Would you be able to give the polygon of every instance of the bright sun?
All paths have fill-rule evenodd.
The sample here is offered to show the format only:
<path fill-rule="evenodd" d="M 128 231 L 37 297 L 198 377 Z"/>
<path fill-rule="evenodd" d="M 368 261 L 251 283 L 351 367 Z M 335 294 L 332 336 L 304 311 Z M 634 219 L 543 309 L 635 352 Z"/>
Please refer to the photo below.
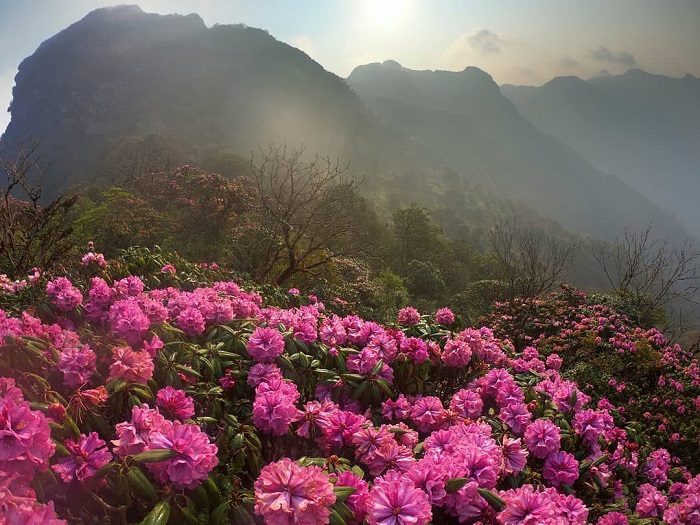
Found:
<path fill-rule="evenodd" d="M 410 8 L 411 0 L 364 0 L 364 12 L 368 22 L 379 27 L 386 28 L 395 26 L 403 21 L 409 12 Z"/>

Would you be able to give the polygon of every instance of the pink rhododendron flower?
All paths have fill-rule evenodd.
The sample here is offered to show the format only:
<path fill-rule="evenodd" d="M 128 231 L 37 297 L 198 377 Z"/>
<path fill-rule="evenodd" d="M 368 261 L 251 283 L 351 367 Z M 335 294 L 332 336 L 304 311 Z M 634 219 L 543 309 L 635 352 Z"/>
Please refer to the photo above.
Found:
<path fill-rule="evenodd" d="M 571 486 L 579 477 L 579 464 L 574 455 L 563 451 L 558 451 L 550 454 L 546 457 L 542 474 L 547 481 L 554 486 L 558 486 L 564 483 Z"/>
<path fill-rule="evenodd" d="M 147 404 L 143 404 L 142 407 L 134 406 L 132 409 L 131 421 L 127 422 L 121 422 L 116 425 L 116 430 L 118 439 L 111 441 L 115 447 L 114 452 L 120 456 L 135 455 L 145 451 L 150 444 L 151 434 L 156 431 L 167 434 L 172 423 L 164 418 L 157 409 L 151 409 Z"/>
<path fill-rule="evenodd" d="M 557 514 L 555 506 L 547 494 L 539 491 L 535 491 L 532 485 L 527 484 L 515 490 L 509 490 L 501 494 L 502 499 L 506 502 L 506 507 L 497 516 L 498 523 L 505 525 L 534 525 L 555 523 L 553 519 Z"/>
<path fill-rule="evenodd" d="M 445 326 L 449 326 L 453 324 L 455 319 L 454 313 L 448 308 L 441 308 L 435 313 L 436 322 L 441 325 Z"/>
<path fill-rule="evenodd" d="M 411 410 L 411 418 L 420 432 L 430 432 L 438 429 L 442 427 L 445 421 L 445 410 L 440 399 L 434 396 L 427 396 L 416 400 Z"/>
<path fill-rule="evenodd" d="M 93 476 L 98 469 L 111 461 L 112 455 L 107 449 L 105 441 L 99 438 L 99 436 L 96 432 L 92 432 L 88 435 L 82 434 L 77 442 L 68 438 L 63 444 L 69 452 L 70 456 L 62 458 L 54 465 L 52 466 L 52 470 L 58 474 L 64 482 L 68 483 L 75 479 L 81 482 Z"/>
<path fill-rule="evenodd" d="M 320 525 L 329 523 L 330 515 L 330 506 L 335 503 L 336 497 L 328 477 L 321 469 L 315 466 L 302 467 L 287 457 L 267 465 L 262 469 L 259 477 L 254 484 L 255 500 L 255 512 L 262 517 L 265 525 L 293 525 L 297 524 Z"/>
<path fill-rule="evenodd" d="M 525 443 L 528 449 L 535 457 L 543 459 L 550 454 L 559 450 L 561 437 L 559 428 L 549 420 L 543 419 L 538 419 L 526 428 L 524 436 Z"/>
<path fill-rule="evenodd" d="M 114 347 L 112 350 L 112 356 L 113 362 L 109 369 L 108 382 L 117 379 L 121 379 L 125 381 L 146 385 L 148 381 L 152 378 L 154 367 L 153 359 L 146 351 L 134 351 L 130 346 L 124 347 Z"/>
<path fill-rule="evenodd" d="M 159 390 L 156 397 L 157 405 L 161 412 L 169 417 L 178 419 L 182 421 L 189 419 L 194 416 L 195 410 L 192 397 L 186 395 L 184 391 L 176 389 L 171 385 Z"/>
<path fill-rule="evenodd" d="M 281 333 L 273 328 L 265 327 L 257 327 L 249 337 L 247 345 L 247 349 L 252 358 L 261 363 L 267 364 L 272 362 L 283 353 L 285 345 L 283 337 Z"/>
<path fill-rule="evenodd" d="M 146 334 L 150 326 L 150 321 L 141 308 L 137 300 L 132 298 L 117 301 L 109 308 L 109 319 L 111 328 L 116 332 L 119 337 L 127 341 L 128 344 L 134 345 L 139 343 Z"/>
<path fill-rule="evenodd" d="M 417 324 L 420 320 L 420 313 L 415 308 L 411 307 L 405 307 L 398 312 L 398 323 L 403 326 L 412 326 Z"/>
<path fill-rule="evenodd" d="M 616 511 L 612 511 L 599 518 L 596 525 L 629 525 L 629 522 L 624 514 Z"/>
<path fill-rule="evenodd" d="M 426 493 L 414 485 L 413 481 L 403 476 L 388 476 L 384 478 L 377 478 L 370 492 L 367 518 L 369 525 L 425 525 L 432 520 L 432 508 Z"/>
<path fill-rule="evenodd" d="M 203 316 L 199 309 L 192 307 L 183 309 L 177 316 L 176 321 L 178 327 L 189 337 L 193 337 L 204 332 L 205 328 L 205 321 Z"/>
<path fill-rule="evenodd" d="M 54 303 L 59 310 L 63 312 L 70 312 L 82 303 L 83 297 L 80 291 L 72 285 L 72 284 L 66 277 L 59 277 L 54 280 L 47 283 L 46 289 L 47 295 L 52 298 Z"/>
<path fill-rule="evenodd" d="M 209 476 L 210 472 L 218 463 L 217 446 L 209 441 L 209 436 L 196 425 L 183 423 L 176 421 L 170 426 L 165 426 L 151 433 L 148 450 L 173 450 L 176 454 L 173 458 L 160 462 L 147 464 L 147 468 L 152 472 L 157 480 L 163 483 L 172 483 L 175 488 L 184 488 L 193 489 Z"/>
<path fill-rule="evenodd" d="M 29 402 L 24 401 L 22 391 L 16 387 L 13 378 L 0 378 L 0 472 L 13 473 L 31 478 L 36 470 L 43 471 L 47 470 L 49 458 L 54 454 L 55 446 L 51 439 L 51 430 L 46 417 L 41 412 L 31 410 Z"/>
<path fill-rule="evenodd" d="M 353 513 L 354 517 L 347 525 L 359 525 L 364 522 L 367 511 L 369 500 L 369 487 L 367 482 L 361 479 L 354 473 L 350 471 L 345 471 L 338 474 L 335 485 L 340 487 L 342 486 L 356 489 L 344 502 L 350 509 Z"/>
<path fill-rule="evenodd" d="M 63 380 L 64 384 L 72 388 L 77 388 L 85 383 L 87 383 L 96 370 L 96 356 L 93 350 L 86 344 L 80 346 L 64 348 L 60 353 L 59 357 L 58 368 L 64 375 Z"/>
<path fill-rule="evenodd" d="M 299 396 L 298 391 L 293 383 L 280 380 L 279 385 L 284 385 L 294 390 L 294 394 L 287 393 L 282 388 L 278 388 L 267 390 L 260 387 L 265 387 L 269 383 L 261 383 L 256 390 L 256 395 L 253 404 L 253 424 L 262 431 L 277 436 L 285 434 L 288 430 L 290 425 L 300 417 L 300 413 L 294 404 Z"/>

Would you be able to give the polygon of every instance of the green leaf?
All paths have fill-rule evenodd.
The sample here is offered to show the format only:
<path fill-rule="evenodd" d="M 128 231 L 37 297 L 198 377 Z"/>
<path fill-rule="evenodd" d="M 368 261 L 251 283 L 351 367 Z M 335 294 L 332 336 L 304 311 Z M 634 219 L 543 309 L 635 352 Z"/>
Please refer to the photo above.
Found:
<path fill-rule="evenodd" d="M 129 485 L 133 490 L 136 496 L 150 502 L 154 502 L 158 500 L 158 495 L 154 486 L 150 480 L 146 476 L 140 468 L 136 466 L 132 466 L 127 473 L 127 477 Z"/>
<path fill-rule="evenodd" d="M 141 523 L 140 525 L 166 525 L 168 521 L 170 514 L 170 505 L 164 501 L 157 504 L 149 513 Z"/>
<path fill-rule="evenodd" d="M 352 487 L 344 486 L 339 486 L 335 485 L 333 489 L 336 496 L 336 502 L 343 502 L 351 495 L 356 492 L 356 488 Z"/>
<path fill-rule="evenodd" d="M 470 481 L 470 478 L 465 478 L 461 477 L 459 478 L 452 478 L 447 480 L 445 484 L 445 489 L 448 494 L 456 493 L 459 490 Z"/>
<path fill-rule="evenodd" d="M 481 488 L 476 489 L 479 493 L 489 504 L 495 511 L 499 512 L 505 508 L 506 504 L 504 500 L 494 493 L 489 490 Z"/>
<path fill-rule="evenodd" d="M 164 461 L 173 458 L 178 454 L 174 450 L 162 449 L 156 449 L 140 453 L 140 454 L 133 456 L 133 460 L 138 462 L 145 463 L 151 463 Z"/>

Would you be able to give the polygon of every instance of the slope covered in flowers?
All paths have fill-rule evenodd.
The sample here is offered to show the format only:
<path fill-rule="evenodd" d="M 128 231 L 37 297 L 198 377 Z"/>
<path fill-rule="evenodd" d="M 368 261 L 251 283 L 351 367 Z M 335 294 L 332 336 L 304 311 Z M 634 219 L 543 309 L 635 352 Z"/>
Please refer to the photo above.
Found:
<path fill-rule="evenodd" d="M 700 523 L 700 478 L 694 465 L 684 466 L 646 427 L 633 419 L 627 408 L 565 378 L 567 351 L 545 336 L 521 345 L 525 332 L 507 333 L 505 317 L 496 323 L 498 339 L 490 327 L 460 328 L 447 308 L 427 317 L 408 307 L 401 311 L 396 325 L 384 326 L 353 315 L 338 317 L 312 297 L 307 300 L 292 291 L 287 307 L 270 306 L 261 294 L 226 280 L 199 287 L 173 287 L 178 267 L 163 265 L 160 278 L 133 275 L 117 278 L 106 268 L 94 266 L 98 276 L 86 280 L 36 276 L 28 286 L 34 304 L 15 315 L 0 310 L 0 516 L 9 523 L 227 523 L 306 524 L 545 523 Z M 697 421 L 697 413 L 689 406 L 686 419 Z M 676 363 L 663 361 L 659 366 L 674 369 Z"/>

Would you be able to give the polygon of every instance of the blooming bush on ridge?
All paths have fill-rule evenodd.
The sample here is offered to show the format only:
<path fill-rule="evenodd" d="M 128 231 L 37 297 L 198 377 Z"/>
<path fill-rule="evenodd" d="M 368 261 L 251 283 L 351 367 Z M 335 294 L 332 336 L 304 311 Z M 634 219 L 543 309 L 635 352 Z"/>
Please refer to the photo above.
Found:
<path fill-rule="evenodd" d="M 187 289 L 175 288 L 178 265 L 158 264 L 159 280 L 145 274 L 109 278 L 109 266 L 98 265 L 87 285 L 63 277 L 43 276 L 32 296 L 42 300 L 15 316 L 0 310 L 0 515 L 8 523 L 76 523 L 407 524 L 446 523 L 547 524 L 700 523 L 700 476 L 693 465 L 685 465 L 664 447 L 652 442 L 627 411 L 561 375 L 567 361 L 536 340 L 522 349 L 517 332 L 498 339 L 489 327 L 459 328 L 447 308 L 427 317 L 410 307 L 400 311 L 396 325 L 386 326 L 353 315 L 337 316 L 315 299 L 292 294 L 293 307 L 270 306 L 257 291 L 242 289 L 238 282 L 222 281 Z M 687 418 L 697 420 L 697 408 L 688 407 Z"/>

